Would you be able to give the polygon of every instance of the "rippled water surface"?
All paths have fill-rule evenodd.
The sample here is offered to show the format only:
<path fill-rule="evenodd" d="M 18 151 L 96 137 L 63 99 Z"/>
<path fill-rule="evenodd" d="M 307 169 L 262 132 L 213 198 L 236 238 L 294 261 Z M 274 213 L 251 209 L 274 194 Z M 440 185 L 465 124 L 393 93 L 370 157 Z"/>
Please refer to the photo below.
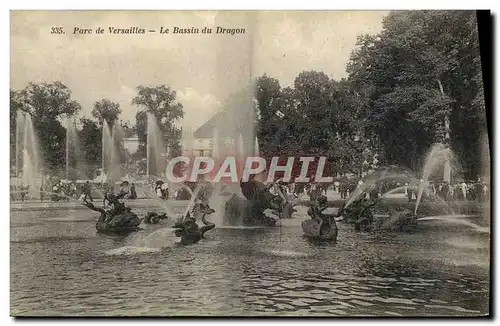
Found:
<path fill-rule="evenodd" d="M 436 221 L 422 222 L 417 231 L 411 233 L 374 235 L 355 232 L 348 226 L 341 223 L 337 245 L 317 245 L 303 239 L 300 223 L 307 216 L 298 213 L 297 218 L 285 221 L 281 228 L 217 228 L 207 234 L 207 239 L 189 247 L 177 246 L 170 221 L 163 225 L 145 225 L 145 230 L 126 237 L 113 237 L 95 234 L 95 222 L 99 214 L 86 210 L 40 210 L 36 211 L 16 211 L 11 213 L 11 315 L 111 316 L 116 315 L 259 315 L 354 316 L 483 315 L 489 312 L 489 233 L 479 232 L 463 225 Z M 134 209 L 140 215 L 144 215 L 147 209 Z"/>

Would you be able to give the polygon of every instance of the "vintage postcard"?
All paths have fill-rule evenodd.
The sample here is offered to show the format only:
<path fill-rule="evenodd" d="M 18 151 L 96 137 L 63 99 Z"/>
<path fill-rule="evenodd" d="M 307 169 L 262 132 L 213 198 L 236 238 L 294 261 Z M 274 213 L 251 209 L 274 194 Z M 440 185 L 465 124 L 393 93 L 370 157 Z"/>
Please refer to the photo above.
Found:
<path fill-rule="evenodd" d="M 10 11 L 10 316 L 401 316 L 486 316 L 490 314 L 490 156 L 483 74 L 482 51 L 480 12 L 468 11 Z"/>

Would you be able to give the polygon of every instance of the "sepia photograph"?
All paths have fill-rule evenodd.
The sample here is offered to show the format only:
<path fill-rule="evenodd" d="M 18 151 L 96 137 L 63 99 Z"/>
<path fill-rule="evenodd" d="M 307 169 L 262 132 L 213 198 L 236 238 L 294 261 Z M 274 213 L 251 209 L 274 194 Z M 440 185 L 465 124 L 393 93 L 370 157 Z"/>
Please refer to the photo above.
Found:
<path fill-rule="evenodd" d="M 491 255 L 490 104 L 485 71 L 489 71 L 490 12 L 470 10 L 301 11 L 105 10 L 10 10 L 10 316 L 16 317 L 490 317 Z"/>

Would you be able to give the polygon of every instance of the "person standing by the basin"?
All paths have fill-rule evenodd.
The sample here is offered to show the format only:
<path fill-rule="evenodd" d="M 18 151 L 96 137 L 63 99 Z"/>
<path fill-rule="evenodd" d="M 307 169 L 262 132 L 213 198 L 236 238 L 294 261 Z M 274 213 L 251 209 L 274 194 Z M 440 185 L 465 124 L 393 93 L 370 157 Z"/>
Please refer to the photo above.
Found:
<path fill-rule="evenodd" d="M 347 199 L 348 195 L 348 193 L 350 190 L 350 185 L 346 182 L 342 182 L 339 187 L 340 187 L 341 197 L 343 199 Z"/>
<path fill-rule="evenodd" d="M 467 200 L 467 183 L 464 181 L 461 182 L 463 183 L 460 183 L 459 187 L 461 191 L 461 199 L 463 200 Z"/>
<path fill-rule="evenodd" d="M 84 195 L 84 202 L 85 200 L 86 202 L 88 197 L 92 203 L 93 201 L 93 199 L 91 193 L 91 187 L 89 181 L 87 181 L 83 186 L 82 191 Z"/>
<path fill-rule="evenodd" d="M 444 183 L 442 182 L 440 182 L 437 189 L 438 197 L 439 197 L 443 199 L 445 199 L 443 195 L 444 191 L 443 189 L 444 187 Z"/>
<path fill-rule="evenodd" d="M 445 201 L 449 202 L 452 195 L 451 190 L 452 192 L 452 189 L 447 181 L 446 180 L 443 184 L 442 193 L 443 194 L 442 196 Z"/>
<path fill-rule="evenodd" d="M 481 181 L 479 181 L 475 183 L 472 191 L 474 195 L 475 196 L 473 196 L 475 200 L 481 201 L 483 196 L 482 197 L 483 188 L 482 190 L 483 185 Z"/>
<path fill-rule="evenodd" d="M 355 190 L 356 188 L 356 183 L 354 182 L 349 182 L 349 184 L 348 188 L 349 194 L 347 195 L 351 196 Z"/>
<path fill-rule="evenodd" d="M 39 190 L 40 200 L 41 201 L 43 201 L 44 197 L 43 192 L 44 185 L 43 184 L 43 179 L 42 179 Z"/>
<path fill-rule="evenodd" d="M 341 199 L 345 199 L 347 194 L 347 188 L 346 188 L 344 183 L 342 182 L 343 183 L 339 183 L 338 188 L 337 188 L 340 195 Z M 345 194 L 344 196 L 344 192 L 345 190 Z"/>
<path fill-rule="evenodd" d="M 164 182 L 160 187 L 160 189 L 161 199 L 168 200 L 169 198 L 169 186 L 167 182 Z"/>
<path fill-rule="evenodd" d="M 409 203 L 410 201 L 411 203 L 411 197 L 412 195 L 409 183 L 405 183 L 405 195 L 407 198 Z"/>
<path fill-rule="evenodd" d="M 488 185 L 484 180 L 482 183 L 482 187 L 481 196 L 482 200 L 488 200 L 489 195 L 489 189 Z"/>
<path fill-rule="evenodd" d="M 431 200 L 436 200 L 437 194 L 437 192 L 434 182 L 429 182 L 429 184 Z"/>
<path fill-rule="evenodd" d="M 21 185 L 21 201 L 24 202 L 27 191 L 26 193 L 25 189 L 26 189 L 30 188 L 29 187 L 29 185 L 25 188 L 24 185 Z"/>
<path fill-rule="evenodd" d="M 137 195 L 135 187 L 135 185 L 133 182 L 130 187 L 130 193 L 128 197 L 130 199 L 137 199 Z"/>
<path fill-rule="evenodd" d="M 293 183 L 290 183 L 289 190 L 290 190 L 289 192 L 294 195 L 295 193 L 295 182 L 291 182 Z"/>

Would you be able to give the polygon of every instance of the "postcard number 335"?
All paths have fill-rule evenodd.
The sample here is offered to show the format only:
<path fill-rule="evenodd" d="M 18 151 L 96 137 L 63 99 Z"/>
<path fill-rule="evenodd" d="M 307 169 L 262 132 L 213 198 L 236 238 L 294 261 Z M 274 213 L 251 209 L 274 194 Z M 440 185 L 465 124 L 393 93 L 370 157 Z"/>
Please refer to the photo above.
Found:
<path fill-rule="evenodd" d="M 63 27 L 51 27 L 50 35 L 51 34 L 65 34 Z"/>

